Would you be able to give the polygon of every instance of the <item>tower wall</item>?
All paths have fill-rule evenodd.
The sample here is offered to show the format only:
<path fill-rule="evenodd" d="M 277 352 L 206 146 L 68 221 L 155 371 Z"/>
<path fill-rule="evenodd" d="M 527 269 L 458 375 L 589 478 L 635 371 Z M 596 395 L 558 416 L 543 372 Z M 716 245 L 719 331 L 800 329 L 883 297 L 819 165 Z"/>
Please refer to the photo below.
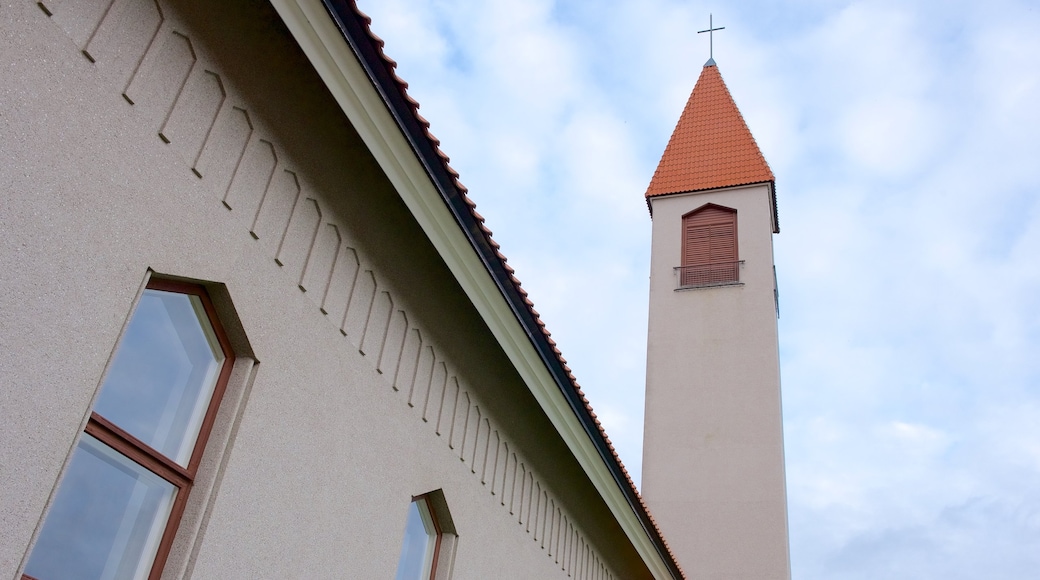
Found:
<path fill-rule="evenodd" d="M 772 199 L 769 183 L 686 194 L 651 197 L 653 219 L 642 493 L 689 578 L 766 580 L 789 578 L 786 501 L 781 414 L 775 281 L 772 254 Z M 682 216 L 709 203 L 736 209 L 740 284 L 679 290 L 675 268 L 681 263 Z"/>

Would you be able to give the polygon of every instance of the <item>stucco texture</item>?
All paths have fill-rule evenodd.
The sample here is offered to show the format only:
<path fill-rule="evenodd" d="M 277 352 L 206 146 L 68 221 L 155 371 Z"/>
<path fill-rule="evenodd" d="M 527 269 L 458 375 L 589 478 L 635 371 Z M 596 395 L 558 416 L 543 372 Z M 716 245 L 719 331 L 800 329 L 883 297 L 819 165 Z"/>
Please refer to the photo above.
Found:
<path fill-rule="evenodd" d="M 772 253 L 771 197 L 768 184 L 757 185 L 651 198 L 653 217 L 643 476 L 643 494 L 688 577 L 701 579 L 784 579 L 789 577 L 785 486 L 776 313 Z M 682 216 L 710 203 L 736 210 L 740 284 L 678 290 L 675 268 L 681 264 Z"/>
<path fill-rule="evenodd" d="M 70 453 L 80 435 L 113 349 L 149 275 L 198 280 L 209 287 L 240 355 L 163 578 L 392 578 L 411 497 L 441 488 L 459 534 L 452 578 L 642 578 L 650 575 L 590 482 L 270 6 L 260 2 L 160 2 L 133 0 L 106 14 L 101 3 L 7 2 L 0 13 L 0 308 L 0 406 L 6 411 L 0 438 L 0 577 L 14 577 L 21 569 Z"/>

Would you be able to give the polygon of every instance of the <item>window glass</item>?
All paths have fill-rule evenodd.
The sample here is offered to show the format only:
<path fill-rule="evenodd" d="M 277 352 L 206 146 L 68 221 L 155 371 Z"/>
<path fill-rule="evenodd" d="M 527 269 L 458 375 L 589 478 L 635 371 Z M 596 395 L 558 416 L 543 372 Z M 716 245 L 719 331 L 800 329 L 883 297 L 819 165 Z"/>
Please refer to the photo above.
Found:
<path fill-rule="evenodd" d="M 120 344 L 95 406 L 95 412 L 182 466 L 187 466 L 220 371 L 224 356 L 198 296 L 149 289 L 145 291 Z"/>
<path fill-rule="evenodd" d="M 130 460 L 88 434 L 84 434 L 77 447 L 25 570 L 26 574 L 42 580 L 133 580 L 146 578 L 151 568 L 176 492 L 175 486 Z"/>
<path fill-rule="evenodd" d="M 432 569 L 433 557 L 436 546 L 437 530 L 432 518 L 426 500 L 422 498 L 411 502 L 405 528 L 405 535 L 396 575 L 396 580 L 430 580 Z"/>
<path fill-rule="evenodd" d="M 190 462 L 196 448 L 205 447 L 207 418 L 215 415 L 234 357 L 216 318 L 209 318 L 213 308 L 204 288 L 196 285 L 153 279 L 142 295 L 118 345 L 81 438 L 74 449 L 26 567 L 25 576 L 42 580 L 140 580 L 160 577 L 199 465 Z"/>

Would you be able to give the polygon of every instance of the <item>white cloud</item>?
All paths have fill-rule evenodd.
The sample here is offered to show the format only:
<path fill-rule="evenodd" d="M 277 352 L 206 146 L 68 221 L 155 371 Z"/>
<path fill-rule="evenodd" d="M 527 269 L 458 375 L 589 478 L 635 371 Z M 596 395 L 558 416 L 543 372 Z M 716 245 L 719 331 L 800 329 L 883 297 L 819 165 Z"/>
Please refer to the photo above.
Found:
<path fill-rule="evenodd" d="M 368 0 L 362 2 L 437 134 L 531 295 L 631 471 L 639 480 L 650 223 L 642 194 L 707 55 L 706 13 L 727 29 L 716 36 L 716 59 L 731 91 L 778 178 L 781 233 L 775 240 L 781 304 L 781 346 L 793 567 L 795 578 L 1032 578 L 1040 564 L 1040 434 L 1040 204 L 1036 177 L 1040 148 L 1040 14 L 1029 2 L 1006 0 L 984 6 L 966 2 L 863 0 L 778 5 L 759 2 L 722 6 L 671 0 L 575 2 Z"/>
<path fill-rule="evenodd" d="M 865 169 L 877 175 L 889 178 L 900 177 L 920 168 L 921 164 L 931 158 L 942 135 L 942 125 L 938 117 L 923 100 L 874 96 L 869 100 L 865 100 L 850 107 L 843 121 L 838 127 L 838 136 L 843 147 L 856 163 L 863 165 Z"/>

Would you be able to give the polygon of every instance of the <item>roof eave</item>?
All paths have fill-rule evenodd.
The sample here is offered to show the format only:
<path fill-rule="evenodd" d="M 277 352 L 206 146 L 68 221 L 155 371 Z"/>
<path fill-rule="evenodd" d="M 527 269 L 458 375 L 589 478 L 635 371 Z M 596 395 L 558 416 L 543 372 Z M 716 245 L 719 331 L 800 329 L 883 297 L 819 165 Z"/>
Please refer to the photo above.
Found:
<path fill-rule="evenodd" d="M 771 215 L 771 224 L 773 233 L 778 234 L 780 231 L 778 219 L 778 205 L 776 196 L 775 179 L 755 181 L 743 183 L 731 184 L 718 187 L 709 187 L 677 191 L 652 194 L 647 193 L 645 197 L 649 213 L 653 214 L 651 199 L 686 194 L 705 193 L 711 191 L 715 191 L 764 184 L 768 186 L 768 191 L 770 199 Z"/>
<path fill-rule="evenodd" d="M 304 46 L 299 34 L 307 35 L 314 29 L 315 5 L 319 3 L 336 28 L 382 102 L 423 171 L 501 297 L 561 395 L 580 429 L 584 432 L 621 496 L 650 542 L 668 576 L 680 579 L 684 576 L 628 476 L 602 432 L 599 423 L 590 412 L 587 403 L 536 315 L 486 229 L 474 213 L 464 190 L 448 167 L 425 127 L 418 119 L 414 104 L 406 95 L 390 64 L 384 59 L 378 41 L 371 34 L 351 0 L 271 0 L 326 83 L 331 82 L 327 75 L 342 74 L 334 70 L 336 58 L 320 38 Z M 367 132 L 359 130 L 364 140 Z M 562 431 L 560 435 L 567 439 L 568 434 Z"/>

